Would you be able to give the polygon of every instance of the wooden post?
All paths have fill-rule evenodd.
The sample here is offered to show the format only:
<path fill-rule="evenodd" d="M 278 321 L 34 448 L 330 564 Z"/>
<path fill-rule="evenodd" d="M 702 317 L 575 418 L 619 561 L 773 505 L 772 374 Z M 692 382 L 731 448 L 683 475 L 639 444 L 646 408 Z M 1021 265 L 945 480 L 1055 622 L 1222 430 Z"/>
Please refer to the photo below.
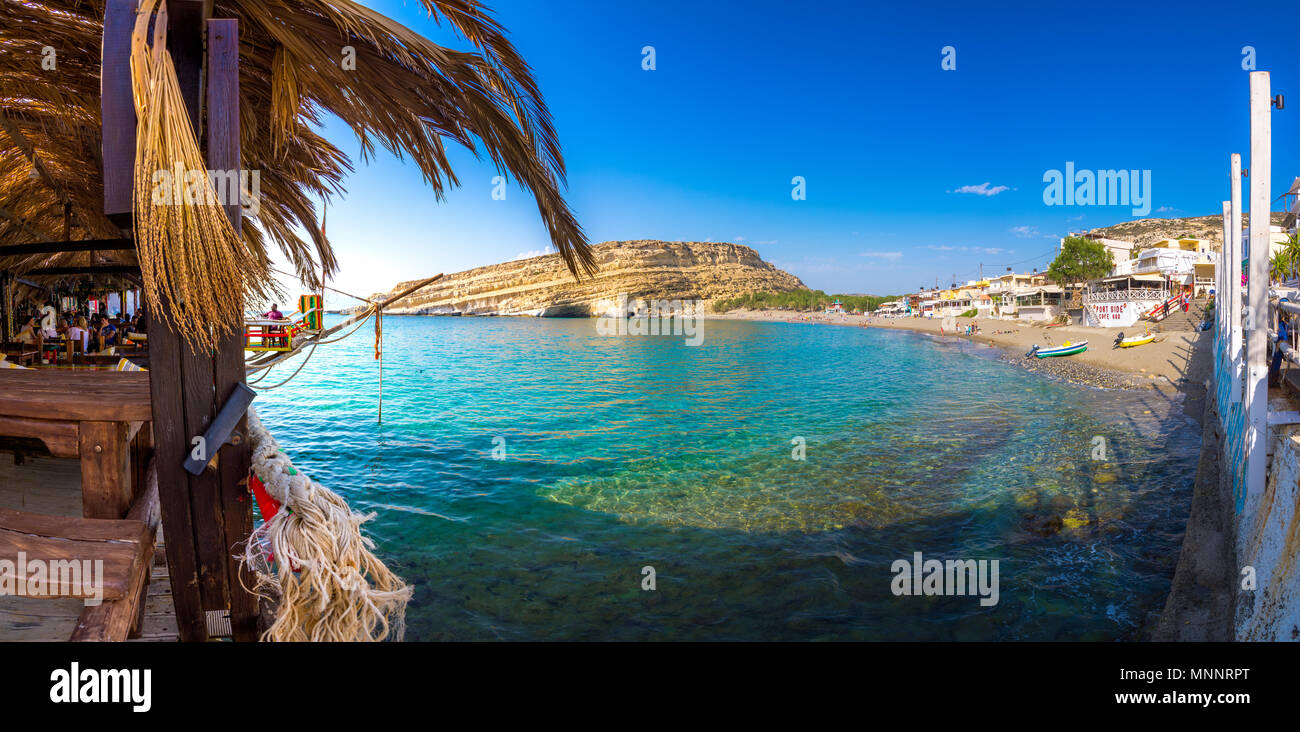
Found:
<path fill-rule="evenodd" d="M 224 520 L 227 579 L 232 635 L 236 641 L 255 641 L 258 636 L 259 609 L 256 596 L 246 589 L 253 587 L 254 579 L 234 557 L 241 552 L 253 529 L 252 503 L 248 487 L 248 476 L 251 460 L 245 419 L 241 419 L 228 444 L 220 448 L 218 463 L 218 487 Z M 239 101 L 239 44 L 238 21 L 234 19 L 215 19 L 207 21 L 207 94 L 208 140 L 207 159 L 210 170 L 237 175 L 241 169 Z M 223 339 L 213 360 L 213 369 L 217 407 L 223 405 L 238 384 L 245 381 L 242 322 L 228 324 L 233 328 L 232 334 Z M 242 213 L 239 184 L 231 186 L 227 178 L 225 210 L 236 232 L 242 230 Z"/>
<path fill-rule="evenodd" d="M 104 213 L 120 225 L 130 220 L 132 209 L 133 179 L 136 139 L 136 124 L 130 68 L 131 35 L 138 0 L 108 0 L 105 4 L 104 31 L 101 61 L 101 100 Z"/>
<path fill-rule="evenodd" d="M 1271 200 L 1271 101 L 1269 72 L 1250 73 L 1250 256 L 1248 281 L 1251 316 L 1248 320 L 1246 404 L 1248 426 L 1245 486 L 1246 510 L 1253 511 L 1263 493 L 1266 480 L 1267 396 L 1268 282 L 1271 218 L 1270 214 Z"/>
<path fill-rule="evenodd" d="M 0 271 L 0 342 L 8 343 L 11 339 L 11 332 L 12 305 L 10 295 L 10 274 L 6 271 Z"/>
<path fill-rule="evenodd" d="M 159 484 L 159 496 L 166 550 L 179 635 L 183 641 L 202 641 L 209 638 L 204 610 L 224 608 L 225 564 L 221 558 L 224 534 L 215 476 L 211 471 L 193 482 L 182 466 L 192 447 L 191 436 L 202 434 L 212 413 L 214 401 L 211 358 L 199 357 L 166 321 L 170 302 L 149 302 L 150 367 L 154 445 Z M 199 91 L 202 68 L 203 3 L 184 0 L 169 2 L 168 48 L 172 54 L 193 127 L 197 132 L 201 109 Z M 124 44 L 128 55 L 135 3 L 128 0 L 110 0 L 106 10 L 111 13 L 128 12 L 125 21 L 105 22 L 104 94 L 115 93 L 121 85 L 107 78 L 110 74 L 126 74 L 126 104 L 132 104 L 128 62 L 124 68 L 108 65 L 118 43 Z M 106 174 L 109 159 L 129 155 L 131 169 L 124 173 L 130 187 L 134 161 L 134 116 L 132 107 L 130 152 L 119 149 L 123 136 L 110 137 L 107 129 L 104 136 Z M 117 100 L 105 99 L 102 104 L 105 111 L 118 108 Z M 206 541 L 209 551 L 199 551 Z"/>
<path fill-rule="evenodd" d="M 166 538 L 165 543 L 179 636 L 184 641 L 202 641 L 208 638 L 199 586 L 189 488 L 182 465 L 190 448 L 184 421 L 181 381 L 181 341 L 161 320 L 155 317 L 150 329 L 150 383 L 161 514 Z M 137 0 L 107 0 L 105 10 L 101 76 L 102 143 L 105 213 L 119 225 L 131 223 L 136 129 L 129 57 Z M 166 311 L 167 303 L 150 302 L 152 316 Z"/>

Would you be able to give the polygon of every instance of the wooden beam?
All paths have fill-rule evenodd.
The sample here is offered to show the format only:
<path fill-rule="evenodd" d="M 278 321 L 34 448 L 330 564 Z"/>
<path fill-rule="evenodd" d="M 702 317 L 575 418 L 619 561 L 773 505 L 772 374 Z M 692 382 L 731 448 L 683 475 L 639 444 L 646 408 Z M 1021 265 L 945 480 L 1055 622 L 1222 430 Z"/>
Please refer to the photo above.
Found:
<path fill-rule="evenodd" d="M 232 635 L 236 641 L 256 642 L 259 635 L 258 623 L 260 615 L 257 597 L 247 589 L 254 586 L 255 578 L 233 557 L 241 554 L 253 530 L 253 518 L 248 481 L 251 458 L 245 418 L 240 420 L 227 445 L 221 446 L 217 463 L 219 492 L 224 520 L 227 579 Z M 239 62 L 239 27 L 236 19 L 216 19 L 207 21 L 207 162 L 210 170 L 237 171 L 241 169 Z M 213 360 L 213 373 L 218 409 L 245 378 L 242 322 L 231 323 L 232 333 L 221 341 Z M 224 208 L 237 234 L 242 230 L 242 211 L 237 191 L 227 191 L 234 194 L 234 201 L 228 199 Z"/>
<path fill-rule="evenodd" d="M 105 5 L 104 28 L 101 61 L 102 166 L 104 189 L 104 213 L 120 226 L 124 216 L 129 217 L 132 211 L 136 134 L 136 123 L 130 65 L 131 39 L 138 0 L 106 0 Z"/>
<path fill-rule="evenodd" d="M 182 339 L 160 316 L 169 306 L 165 303 L 151 300 L 148 304 L 150 315 L 149 341 L 151 395 L 153 410 L 153 432 L 160 493 L 159 498 L 165 537 L 165 548 L 180 638 L 184 641 L 202 641 L 208 638 L 199 585 L 188 483 L 183 465 L 189 451 L 189 442 L 184 423 L 182 388 L 180 377 Z"/>
<path fill-rule="evenodd" d="M 2 206 L 0 206 L 0 217 L 10 221 L 34 238 L 39 240 L 51 238 L 46 235 L 44 235 L 35 230 L 30 224 L 21 217 L 11 212 Z"/>
<path fill-rule="evenodd" d="M 150 371 L 154 449 L 159 485 L 159 501 L 166 540 L 165 544 L 179 636 L 185 641 L 202 641 L 208 638 L 196 525 L 220 521 L 220 516 L 211 514 L 216 505 L 203 501 L 191 501 L 192 486 L 182 466 L 192 447 L 190 436 L 203 433 L 190 422 L 201 423 L 212 408 L 211 359 L 206 371 L 192 364 L 202 360 L 169 324 L 167 314 L 174 306 L 166 300 L 149 302 L 150 324 Z M 113 166 L 120 179 L 116 211 L 125 216 L 131 212 L 131 185 L 134 162 L 134 114 L 129 75 L 130 34 L 134 23 L 134 0 L 109 0 L 109 8 L 119 13 L 120 30 L 110 38 L 110 27 L 106 20 L 104 109 L 107 126 L 110 102 L 115 103 L 120 125 L 130 121 L 130 137 L 121 134 L 111 151 L 121 155 L 121 167 Z M 201 112 L 199 88 L 202 71 L 203 15 L 194 13 L 196 3 L 183 0 L 168 2 L 168 43 L 192 123 L 197 131 Z M 113 100 L 107 83 L 111 62 L 123 64 L 125 85 L 113 87 Z M 106 207 L 109 203 L 108 190 L 109 129 L 105 130 Z M 193 420 L 187 419 L 187 406 L 195 409 Z"/>
<path fill-rule="evenodd" d="M 215 474 L 211 470 L 195 478 L 183 470 L 183 461 L 192 448 L 191 437 L 202 435 L 214 410 L 215 399 L 211 356 L 196 352 L 169 323 L 170 302 L 149 302 L 151 378 L 153 386 L 154 432 L 166 544 L 179 629 L 183 640 L 203 640 L 208 638 L 204 610 L 220 610 L 226 608 L 225 585 L 224 531 Z M 193 128 L 197 134 L 202 116 L 203 39 L 206 4 L 192 0 L 171 0 L 168 4 L 167 44 Z"/>
<path fill-rule="evenodd" d="M 224 522 L 216 470 L 208 470 L 197 476 L 186 474 L 187 478 L 203 608 L 209 611 L 225 610 L 228 606 L 227 581 L 228 561 Z M 172 0 L 167 4 L 169 23 L 167 43 L 176 71 L 180 91 L 201 148 L 204 93 L 204 38 L 209 9 L 204 0 Z M 205 433 L 217 408 L 212 355 L 194 351 L 182 338 L 180 345 L 182 398 L 186 441 Z M 209 446 L 210 454 L 220 446 Z"/>
<path fill-rule="evenodd" d="M 41 254 L 51 254 L 92 251 L 106 251 L 135 250 L 134 239 L 94 239 L 92 240 L 62 241 L 48 241 L 36 243 L 0 246 L 0 256 L 11 256 Z"/>
<path fill-rule="evenodd" d="M 63 205 L 65 220 L 70 225 L 71 219 L 76 218 L 83 229 L 88 229 L 86 222 L 75 215 L 73 205 L 67 193 L 48 171 L 30 141 L 11 119 L 0 110 L 0 126 L 20 150 L 33 166 L 42 180 L 51 190 Z M 65 231 L 70 227 L 65 224 Z M 70 238 L 65 232 L 65 239 Z"/>
<path fill-rule="evenodd" d="M 204 39 L 205 25 L 211 13 L 211 4 L 205 0 L 169 0 L 167 7 L 169 23 L 167 38 L 167 46 L 173 61 L 182 98 L 185 103 L 197 139 L 202 142 L 202 115 L 204 96 Z"/>
<path fill-rule="evenodd" d="M 11 283 L 12 275 L 8 272 L 0 271 L 0 341 L 7 342 L 11 341 L 12 329 L 11 323 L 12 313 L 12 307 L 10 294 L 12 287 Z"/>
<path fill-rule="evenodd" d="M 140 275 L 140 268 L 136 265 L 84 265 L 82 266 L 66 266 L 48 267 L 29 270 L 24 273 L 29 276 L 61 276 L 109 274 L 130 275 Z"/>

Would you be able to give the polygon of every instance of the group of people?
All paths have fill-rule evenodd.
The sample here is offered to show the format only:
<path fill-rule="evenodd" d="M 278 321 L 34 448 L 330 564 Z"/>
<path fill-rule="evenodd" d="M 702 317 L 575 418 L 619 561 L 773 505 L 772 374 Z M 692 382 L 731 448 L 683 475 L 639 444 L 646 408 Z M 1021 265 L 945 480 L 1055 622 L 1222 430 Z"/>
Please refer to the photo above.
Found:
<path fill-rule="evenodd" d="M 80 352 L 89 353 L 128 343 L 130 333 L 147 333 L 147 317 L 143 311 L 129 317 L 110 318 L 103 314 L 91 314 L 84 310 L 80 313 L 67 312 L 60 315 L 52 302 L 48 302 L 37 312 L 30 312 L 19 320 L 19 327 L 15 337 L 16 341 L 41 351 L 49 341 L 72 341 L 80 345 Z"/>

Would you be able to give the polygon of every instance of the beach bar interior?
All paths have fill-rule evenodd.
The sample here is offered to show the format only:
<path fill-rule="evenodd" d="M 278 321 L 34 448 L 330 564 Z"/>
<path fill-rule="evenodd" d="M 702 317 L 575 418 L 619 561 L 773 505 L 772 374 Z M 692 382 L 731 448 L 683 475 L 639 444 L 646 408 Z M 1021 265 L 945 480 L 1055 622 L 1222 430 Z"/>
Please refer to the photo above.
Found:
<path fill-rule="evenodd" d="M 398 638 L 411 589 L 385 567 L 342 498 L 292 466 L 292 445 L 278 446 L 256 416 L 252 379 L 336 331 L 321 322 L 319 296 L 337 265 L 317 209 L 339 193 L 352 161 L 315 131 L 328 113 L 353 129 L 368 153 L 378 144 L 418 166 L 436 195 L 455 180 L 445 153 L 445 140 L 468 147 L 533 194 L 554 246 L 575 274 L 592 271 L 594 259 L 562 195 L 564 165 L 548 112 L 528 69 L 493 18 L 474 3 L 422 1 L 423 8 L 454 29 L 468 49 L 445 49 L 360 4 L 322 0 L 6 0 L 0 7 L 0 589 L 0 640 L 377 640 Z M 256 306 L 282 293 L 273 281 L 270 248 L 289 261 L 313 311 L 256 349 L 246 339 Z M 388 302 L 371 302 L 347 324 L 380 317 Z"/>

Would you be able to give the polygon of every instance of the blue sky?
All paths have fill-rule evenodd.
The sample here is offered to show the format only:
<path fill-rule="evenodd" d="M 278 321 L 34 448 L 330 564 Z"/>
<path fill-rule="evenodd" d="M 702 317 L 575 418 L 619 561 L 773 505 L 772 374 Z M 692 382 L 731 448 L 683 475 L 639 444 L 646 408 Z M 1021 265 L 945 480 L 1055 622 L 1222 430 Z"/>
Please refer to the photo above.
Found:
<path fill-rule="evenodd" d="M 1128 3 L 1087 2 L 1056 9 L 1041 3 L 989 4 L 822 2 L 632 2 L 499 0 L 489 4 L 533 67 L 554 116 L 569 169 L 569 200 L 592 242 L 621 239 L 740 241 L 816 288 L 837 292 L 891 294 L 988 273 L 1046 267 L 1061 234 L 1134 219 L 1130 206 L 1046 206 L 1043 173 L 1072 161 L 1078 169 L 1151 170 L 1151 217 L 1217 214 L 1225 194 L 1229 153 L 1248 153 L 1248 73 L 1242 67 L 1242 46 L 1254 46 L 1257 69 L 1271 71 L 1274 92 L 1291 93 L 1288 108 L 1273 115 L 1275 191 L 1300 174 L 1300 25 L 1277 4 L 1178 3 L 1144 8 Z M 346 196 L 331 203 L 327 229 L 343 266 L 334 284 L 360 295 L 387 288 L 399 280 L 498 262 L 547 248 L 546 233 L 526 192 L 511 186 L 504 202 L 491 199 L 492 166 L 459 149 L 452 156 L 463 185 L 438 204 L 415 168 L 384 153 L 366 167 L 350 130 L 333 119 L 323 132 L 358 162 Z M 459 45 L 412 0 L 368 0 L 366 4 L 447 45 Z M 944 46 L 956 48 L 956 70 L 941 69 Z M 806 200 L 791 199 L 793 177 L 806 179 Z M 642 70 L 643 47 L 654 46 L 656 70 Z"/>

